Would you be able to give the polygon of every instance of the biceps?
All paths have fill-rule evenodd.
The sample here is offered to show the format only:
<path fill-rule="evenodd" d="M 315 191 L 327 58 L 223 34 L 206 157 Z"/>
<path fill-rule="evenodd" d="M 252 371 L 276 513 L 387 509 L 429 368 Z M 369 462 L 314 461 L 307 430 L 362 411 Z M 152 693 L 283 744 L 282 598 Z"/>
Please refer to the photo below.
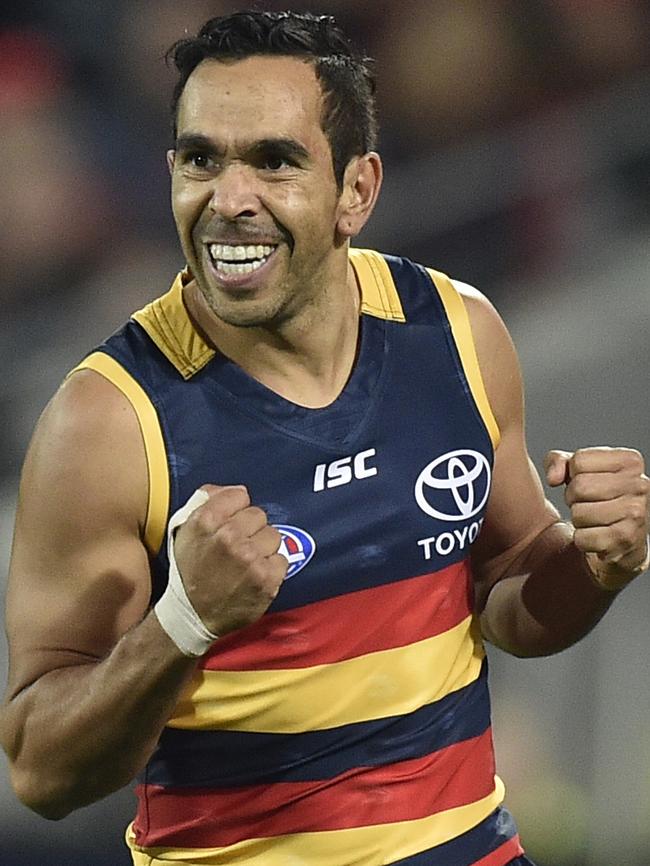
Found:
<path fill-rule="evenodd" d="M 7 633 L 11 651 L 10 688 L 15 693 L 48 671 L 65 666 L 95 661 L 104 657 L 126 631 L 141 619 L 148 606 L 150 583 L 147 554 L 137 538 L 118 537 L 103 539 L 91 546 L 61 552 L 44 537 L 35 543 L 19 526 L 17 530 L 7 592 Z"/>
<path fill-rule="evenodd" d="M 52 668 L 106 656 L 122 634 L 142 617 L 148 603 L 150 587 L 148 556 L 140 537 L 141 516 L 146 506 L 147 474 L 137 421 L 118 401 L 104 383 L 86 400 L 88 380 L 78 380 L 65 387 L 41 419 L 28 453 L 23 472 L 7 596 L 7 626 L 10 648 L 10 684 L 18 689 Z M 94 409 L 109 402 L 109 408 L 102 412 Z"/>

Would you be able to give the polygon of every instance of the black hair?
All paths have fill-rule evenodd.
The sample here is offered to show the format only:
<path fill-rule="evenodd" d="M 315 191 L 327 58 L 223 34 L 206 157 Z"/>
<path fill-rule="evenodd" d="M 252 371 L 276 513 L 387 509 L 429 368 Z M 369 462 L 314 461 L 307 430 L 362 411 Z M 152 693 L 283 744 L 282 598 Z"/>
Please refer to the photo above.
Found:
<path fill-rule="evenodd" d="M 322 128 L 330 144 L 336 181 L 341 188 L 345 168 L 352 157 L 376 149 L 378 132 L 375 99 L 375 79 L 371 66 L 372 61 L 354 46 L 331 16 L 291 12 L 244 11 L 211 19 L 205 23 L 197 35 L 177 41 L 167 52 L 167 59 L 173 61 L 180 75 L 172 95 L 172 119 L 175 139 L 178 103 L 187 81 L 193 71 L 204 59 L 241 60 L 254 55 L 294 56 L 312 64 L 323 93 Z"/>

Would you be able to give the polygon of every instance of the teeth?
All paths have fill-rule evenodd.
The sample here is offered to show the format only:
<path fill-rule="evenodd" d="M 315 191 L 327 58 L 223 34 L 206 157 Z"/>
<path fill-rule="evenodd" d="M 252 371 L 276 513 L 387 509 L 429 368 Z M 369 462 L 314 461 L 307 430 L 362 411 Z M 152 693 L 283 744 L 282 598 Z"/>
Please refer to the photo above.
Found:
<path fill-rule="evenodd" d="M 210 245 L 209 250 L 211 256 L 217 265 L 222 266 L 226 263 L 233 262 L 250 262 L 250 260 L 256 260 L 261 261 L 272 253 L 275 247 L 267 245 L 239 245 L 235 246 L 215 243 Z"/>
<path fill-rule="evenodd" d="M 216 264 L 217 270 L 222 273 L 228 275 L 240 275 L 252 273 L 258 269 L 263 265 L 265 260 L 261 259 L 253 262 L 239 262 L 235 263 L 222 261 L 217 261 Z"/>

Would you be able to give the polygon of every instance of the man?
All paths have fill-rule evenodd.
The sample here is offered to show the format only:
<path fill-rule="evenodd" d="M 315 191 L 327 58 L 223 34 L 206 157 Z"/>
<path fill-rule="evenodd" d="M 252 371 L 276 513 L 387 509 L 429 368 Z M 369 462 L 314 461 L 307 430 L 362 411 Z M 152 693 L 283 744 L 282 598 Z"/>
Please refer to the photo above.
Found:
<path fill-rule="evenodd" d="M 188 266 L 168 294 L 149 305 L 70 375 L 40 420 L 24 468 L 8 599 L 12 668 L 1 728 L 16 791 L 23 801 L 45 817 L 58 818 L 138 778 L 139 814 L 126 834 L 135 863 L 265 864 L 488 866 L 527 863 L 494 770 L 483 638 L 524 657 L 559 651 L 589 632 L 624 586 L 647 567 L 647 480 L 637 451 L 601 448 L 549 453 L 546 475 L 551 486 L 564 484 L 574 526 L 563 523 L 545 498 L 524 444 L 521 382 L 513 346 L 496 312 L 478 292 L 405 260 L 348 248 L 373 211 L 382 178 L 369 68 L 328 17 L 254 12 L 215 19 L 172 51 L 180 76 L 174 108 L 175 148 L 169 155 L 174 216 Z"/>

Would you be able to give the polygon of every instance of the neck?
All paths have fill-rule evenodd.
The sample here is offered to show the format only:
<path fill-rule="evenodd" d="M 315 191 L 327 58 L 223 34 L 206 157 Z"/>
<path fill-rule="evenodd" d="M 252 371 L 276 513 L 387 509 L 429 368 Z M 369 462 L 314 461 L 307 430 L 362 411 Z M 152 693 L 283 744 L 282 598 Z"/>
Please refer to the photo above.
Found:
<path fill-rule="evenodd" d="M 184 296 L 190 316 L 206 341 L 267 387 L 289 400 L 309 408 L 320 408 L 333 402 L 344 388 L 355 362 L 359 333 L 360 289 L 353 267 L 346 260 L 339 276 L 297 314 L 278 326 L 260 327 L 238 327 L 222 321 L 211 311 L 194 280 L 187 285 Z"/>

